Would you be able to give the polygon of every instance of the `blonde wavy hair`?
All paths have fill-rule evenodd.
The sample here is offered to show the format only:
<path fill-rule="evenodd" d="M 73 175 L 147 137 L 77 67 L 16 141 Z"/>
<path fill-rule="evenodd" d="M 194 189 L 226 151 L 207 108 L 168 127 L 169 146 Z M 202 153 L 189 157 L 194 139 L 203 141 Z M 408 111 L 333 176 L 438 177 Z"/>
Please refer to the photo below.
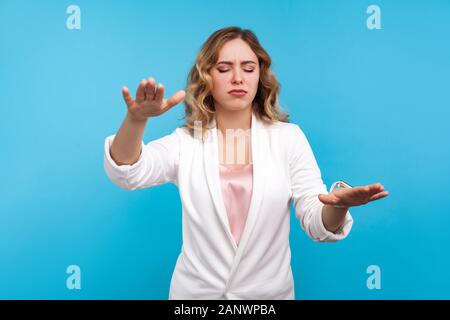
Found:
<path fill-rule="evenodd" d="M 217 62 L 219 57 L 219 51 L 226 42 L 239 38 L 246 42 L 254 52 L 258 58 L 260 70 L 260 77 L 257 92 L 252 104 L 252 108 L 257 118 L 265 122 L 270 124 L 276 121 L 289 122 L 289 115 L 281 110 L 278 97 L 280 89 L 280 85 L 270 67 L 272 62 L 270 56 L 260 44 L 255 34 L 250 30 L 234 26 L 216 30 L 202 46 L 198 54 L 194 65 L 191 69 L 187 78 L 186 95 L 184 100 L 185 106 L 185 116 L 186 122 L 184 126 L 188 128 L 191 134 L 194 136 L 195 124 L 201 123 L 203 140 L 204 134 L 210 127 L 211 121 L 214 117 L 215 111 L 214 101 L 212 95 L 213 82 L 209 72 Z"/>

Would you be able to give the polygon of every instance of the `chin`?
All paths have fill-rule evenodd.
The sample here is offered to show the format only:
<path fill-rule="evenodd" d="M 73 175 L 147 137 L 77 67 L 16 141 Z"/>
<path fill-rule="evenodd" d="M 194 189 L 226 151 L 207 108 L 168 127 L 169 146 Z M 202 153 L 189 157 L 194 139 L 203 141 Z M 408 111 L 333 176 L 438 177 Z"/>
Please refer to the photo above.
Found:
<path fill-rule="evenodd" d="M 245 110 L 249 108 L 249 104 L 243 101 L 240 103 L 236 103 L 224 106 L 223 108 L 228 111 L 240 111 Z"/>

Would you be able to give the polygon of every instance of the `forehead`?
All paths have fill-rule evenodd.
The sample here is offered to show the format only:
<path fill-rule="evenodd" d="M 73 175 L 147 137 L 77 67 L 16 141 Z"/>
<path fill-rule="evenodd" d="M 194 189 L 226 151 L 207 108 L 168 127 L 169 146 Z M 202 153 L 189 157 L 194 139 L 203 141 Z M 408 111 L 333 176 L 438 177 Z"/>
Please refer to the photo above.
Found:
<path fill-rule="evenodd" d="M 219 51 L 219 61 L 225 60 L 228 61 L 236 62 L 244 60 L 251 60 L 257 63 L 258 58 L 251 48 L 244 40 L 240 39 L 234 39 L 225 43 Z"/>

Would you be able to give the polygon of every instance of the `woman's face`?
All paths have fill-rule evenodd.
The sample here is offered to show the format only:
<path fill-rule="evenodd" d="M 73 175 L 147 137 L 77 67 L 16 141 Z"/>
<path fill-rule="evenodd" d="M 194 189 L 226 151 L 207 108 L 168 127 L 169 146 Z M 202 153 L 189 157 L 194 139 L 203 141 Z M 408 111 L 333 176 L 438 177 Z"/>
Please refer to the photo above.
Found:
<path fill-rule="evenodd" d="M 231 111 L 242 110 L 251 107 L 252 103 L 257 92 L 259 80 L 259 62 L 257 57 L 248 44 L 241 39 L 235 39 L 229 41 L 224 44 L 219 53 L 219 58 L 217 62 L 213 67 L 210 72 L 213 82 L 212 96 L 213 96 L 216 109 L 222 108 Z M 232 94 L 231 90 L 244 90 L 244 94 Z"/>

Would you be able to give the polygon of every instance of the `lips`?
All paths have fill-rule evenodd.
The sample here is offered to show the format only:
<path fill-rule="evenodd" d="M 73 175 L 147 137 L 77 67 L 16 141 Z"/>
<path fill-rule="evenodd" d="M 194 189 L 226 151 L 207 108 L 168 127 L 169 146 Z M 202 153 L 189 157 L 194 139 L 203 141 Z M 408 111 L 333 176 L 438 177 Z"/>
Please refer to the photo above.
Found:
<path fill-rule="evenodd" d="M 234 96 L 244 96 L 247 92 L 244 90 L 232 90 L 228 92 L 230 94 Z"/>

